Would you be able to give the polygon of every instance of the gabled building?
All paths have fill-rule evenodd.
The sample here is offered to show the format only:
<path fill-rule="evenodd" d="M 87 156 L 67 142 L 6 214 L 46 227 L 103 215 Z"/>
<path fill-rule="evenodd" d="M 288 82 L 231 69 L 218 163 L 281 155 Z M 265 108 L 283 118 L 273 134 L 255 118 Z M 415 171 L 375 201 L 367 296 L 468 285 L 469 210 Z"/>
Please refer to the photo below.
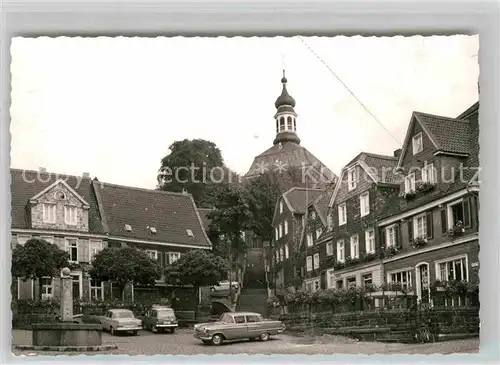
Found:
<path fill-rule="evenodd" d="M 271 273 L 269 276 L 278 294 L 286 290 L 293 291 L 302 286 L 303 271 L 304 265 L 304 258 L 300 253 L 300 244 L 303 233 L 304 221 L 304 215 L 308 206 L 325 192 L 321 189 L 292 188 L 281 195 L 276 204 L 273 221 L 274 233 L 274 237 L 267 257 L 272 260 L 272 264 L 268 266 Z"/>
<path fill-rule="evenodd" d="M 30 171 L 11 169 L 12 225 L 12 247 L 18 244 L 23 244 L 31 238 L 38 237 L 55 244 L 69 253 L 72 270 L 74 297 L 84 300 L 95 298 L 102 299 L 112 297 L 112 283 L 99 282 L 89 279 L 88 270 L 94 255 L 105 247 L 131 245 L 143 249 L 162 266 L 168 265 L 178 259 L 188 249 L 211 249 L 211 243 L 207 236 L 200 216 L 191 195 L 135 188 L 103 183 L 86 175 L 82 177 L 61 175 L 44 171 Z M 19 298 L 38 298 L 39 285 L 31 280 L 25 282 L 15 279 L 13 296 Z M 57 297 L 60 292 L 60 278 L 44 278 L 41 288 L 43 298 Z M 133 288 L 129 288 L 126 294 L 133 299 Z M 161 279 L 157 285 L 165 286 Z"/>
<path fill-rule="evenodd" d="M 422 303 L 430 303 L 430 287 L 434 281 L 466 280 L 473 285 L 478 285 L 478 252 L 479 248 L 478 233 L 478 172 L 479 132 L 478 117 L 479 103 L 477 103 L 456 118 L 443 117 L 416 112 L 412 115 L 397 167 L 401 177 L 400 189 L 399 210 L 396 214 L 391 213 L 381 217 L 378 223 L 386 254 L 384 259 L 385 281 L 396 282 L 413 289 Z"/>
<path fill-rule="evenodd" d="M 399 187 L 394 172 L 397 162 L 397 156 L 400 152 L 398 149 L 393 157 L 362 152 L 342 169 L 341 176 L 330 197 L 327 223 L 328 229 L 318 241 L 315 249 L 319 255 L 319 262 L 310 273 L 314 277 L 320 277 L 320 288 L 334 288 L 339 289 L 351 286 L 362 286 L 366 284 L 380 285 L 383 281 L 382 268 L 382 263 L 379 258 L 379 250 L 381 239 L 377 234 L 377 221 L 379 217 L 397 209 Z"/>

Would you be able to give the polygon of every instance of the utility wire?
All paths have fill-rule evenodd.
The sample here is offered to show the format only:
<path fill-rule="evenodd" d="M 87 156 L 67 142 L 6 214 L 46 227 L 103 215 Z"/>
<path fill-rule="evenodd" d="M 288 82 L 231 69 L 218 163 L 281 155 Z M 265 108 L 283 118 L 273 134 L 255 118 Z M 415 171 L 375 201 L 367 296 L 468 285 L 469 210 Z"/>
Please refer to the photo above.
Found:
<path fill-rule="evenodd" d="M 320 56 L 305 42 L 301 36 L 298 37 L 304 45 L 317 59 L 325 65 L 325 66 L 333 75 L 344 87 L 357 101 L 364 109 L 383 129 L 402 147 L 402 144 L 383 124 L 368 108 L 354 93 L 340 78 Z"/>

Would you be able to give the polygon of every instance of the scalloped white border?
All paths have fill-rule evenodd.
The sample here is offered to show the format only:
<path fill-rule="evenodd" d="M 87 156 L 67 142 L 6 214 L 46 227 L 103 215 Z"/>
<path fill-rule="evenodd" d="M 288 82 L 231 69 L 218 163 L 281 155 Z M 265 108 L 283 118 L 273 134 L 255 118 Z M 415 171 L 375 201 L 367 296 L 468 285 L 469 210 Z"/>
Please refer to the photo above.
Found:
<path fill-rule="evenodd" d="M 481 91 L 480 122 L 480 159 L 482 167 L 481 198 L 482 208 L 480 212 L 480 238 L 483 243 L 480 254 L 481 268 L 481 350 L 479 355 L 444 355 L 412 356 L 394 355 L 389 359 L 384 355 L 291 356 L 286 359 L 298 362 L 324 361 L 345 363 L 362 362 L 372 363 L 386 360 L 400 362 L 499 362 L 499 286 L 500 240 L 498 226 L 499 209 L 498 188 L 499 139 L 498 107 L 499 23 L 497 2 L 414 2 L 404 1 L 383 3 L 352 0 L 347 3 L 323 2 L 319 3 L 299 2 L 218 2 L 176 3 L 165 1 L 158 3 L 125 0 L 119 3 L 60 1 L 46 3 L 39 1 L 4 1 L 0 23 L 1 37 L 2 101 L 0 139 L 1 191 L 0 230 L 2 283 L 1 312 L 2 330 L 1 335 L 2 363 L 23 362 L 23 358 L 16 358 L 11 355 L 10 340 L 11 321 L 10 302 L 10 154 L 9 114 L 10 100 L 10 38 L 15 35 L 32 36 L 158 36 L 225 36 L 328 35 L 373 35 L 377 36 L 451 34 L 463 33 L 480 34 Z M 101 355 L 92 357 L 80 356 L 71 358 L 72 362 L 86 363 L 93 361 L 104 362 L 108 360 L 152 362 L 222 362 L 279 362 L 283 356 L 210 356 L 202 355 L 186 357 L 157 356 L 151 357 L 108 356 Z M 36 357 L 29 361 L 65 362 L 68 358 Z"/>

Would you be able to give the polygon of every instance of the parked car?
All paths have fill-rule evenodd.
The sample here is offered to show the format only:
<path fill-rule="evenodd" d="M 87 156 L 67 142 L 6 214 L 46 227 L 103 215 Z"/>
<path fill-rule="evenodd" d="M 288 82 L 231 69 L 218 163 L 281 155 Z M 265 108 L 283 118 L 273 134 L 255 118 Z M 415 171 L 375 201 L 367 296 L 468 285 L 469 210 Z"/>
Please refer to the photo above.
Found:
<path fill-rule="evenodd" d="M 196 324 L 194 327 L 194 337 L 198 338 L 205 344 L 221 345 L 225 341 L 244 339 L 267 341 L 273 335 L 277 335 L 285 330 L 285 324 L 281 321 L 264 319 L 261 314 L 250 312 L 227 312 L 221 315 L 219 321 L 215 322 Z"/>
<path fill-rule="evenodd" d="M 229 291 L 231 285 L 233 290 L 233 291 L 237 291 L 239 287 L 239 283 L 237 282 L 222 281 L 218 283 L 220 284 L 219 285 L 213 286 L 211 287 L 211 291 Z"/>
<path fill-rule="evenodd" d="M 178 326 L 178 322 L 174 311 L 172 308 L 165 306 L 154 306 L 147 311 L 143 319 L 143 328 L 149 330 L 153 332 L 164 332 L 168 329 L 173 334 Z"/>
<path fill-rule="evenodd" d="M 113 336 L 118 332 L 130 332 L 135 335 L 138 335 L 140 330 L 142 329 L 141 320 L 134 317 L 134 315 L 132 311 L 125 309 L 112 309 L 108 310 L 105 316 L 100 317 L 101 324 L 104 331 L 109 331 Z"/>

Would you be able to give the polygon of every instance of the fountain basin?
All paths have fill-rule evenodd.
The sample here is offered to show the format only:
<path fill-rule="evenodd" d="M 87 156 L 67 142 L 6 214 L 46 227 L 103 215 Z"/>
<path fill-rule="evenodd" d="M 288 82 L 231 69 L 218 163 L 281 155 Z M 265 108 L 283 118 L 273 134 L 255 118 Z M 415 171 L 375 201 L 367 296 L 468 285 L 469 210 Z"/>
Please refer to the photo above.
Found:
<path fill-rule="evenodd" d="M 65 346 L 76 347 L 85 347 L 102 346 L 102 326 L 98 324 L 91 324 L 69 323 L 62 322 L 60 323 L 41 323 L 32 325 L 32 341 L 33 346 L 50 347 L 56 346 L 57 347 Z"/>

